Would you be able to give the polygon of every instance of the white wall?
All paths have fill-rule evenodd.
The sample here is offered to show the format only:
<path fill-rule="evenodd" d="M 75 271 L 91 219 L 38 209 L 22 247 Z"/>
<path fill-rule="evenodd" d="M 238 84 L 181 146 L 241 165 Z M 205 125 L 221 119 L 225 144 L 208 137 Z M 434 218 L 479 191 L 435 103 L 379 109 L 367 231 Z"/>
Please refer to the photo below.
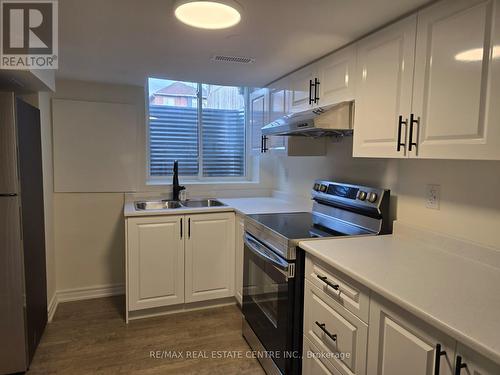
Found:
<path fill-rule="evenodd" d="M 493 193 L 500 190 L 500 162 L 431 161 L 419 160 L 396 160 L 352 158 L 352 138 L 347 138 L 339 143 L 328 143 L 326 157 L 291 157 L 272 155 L 264 155 L 258 164 L 261 176 L 259 183 L 241 185 L 237 184 L 217 185 L 197 184 L 187 185 L 191 196 L 215 196 L 224 197 L 268 195 L 274 189 L 304 198 L 309 197 L 312 180 L 322 178 L 391 188 L 393 196 L 392 203 L 393 217 L 405 222 L 500 248 L 500 237 L 497 233 L 500 222 L 500 199 L 492 198 Z M 55 193 L 54 198 L 55 248 L 56 268 L 55 288 L 59 291 L 77 291 L 81 289 L 121 285 L 124 281 L 124 221 L 122 214 L 124 192 L 100 193 L 83 193 Z M 140 87 L 58 80 L 56 98 L 111 102 L 144 104 L 144 90 Z M 427 183 L 442 184 L 441 210 L 437 211 L 425 208 L 425 187 Z M 172 189 L 169 185 L 151 187 L 144 184 L 139 192 L 167 192 Z M 50 224 L 51 207 L 45 211 Z M 145 166 L 145 155 L 139 155 L 141 161 Z M 49 290 L 53 288 L 54 281 L 49 281 Z M 50 165 L 45 165 L 48 174 Z"/>
<path fill-rule="evenodd" d="M 398 218 L 402 221 L 418 226 L 500 249 L 500 161 L 462 161 L 440 160 L 400 160 L 399 168 Z M 433 210 L 425 207 L 426 184 L 441 184 L 441 202 L 439 210 Z"/>
<path fill-rule="evenodd" d="M 54 212 L 54 197 L 52 151 L 53 153 L 52 140 L 51 92 L 40 92 L 38 95 L 38 101 L 41 114 L 41 129 L 42 151 L 43 172 L 44 184 L 44 201 L 45 223 L 46 256 L 47 268 L 47 293 L 49 308 L 54 301 L 56 290 L 56 264 L 55 241 Z"/>
<path fill-rule="evenodd" d="M 395 190 L 397 189 L 398 165 L 396 160 L 379 159 L 357 158 L 352 158 L 352 137 L 347 137 L 338 143 L 327 140 L 327 156 L 313 157 L 295 157 L 279 156 L 275 162 L 275 188 L 280 191 L 301 197 L 310 198 L 312 184 L 315 179 L 323 179 L 341 182 L 361 184 L 391 189 L 391 217 L 396 220 L 396 201 Z"/>
<path fill-rule="evenodd" d="M 393 218 L 412 225 L 428 229 L 500 249 L 500 196 L 500 161 L 408 160 L 352 158 L 352 139 L 348 138 L 338 144 L 329 144 L 327 157 L 279 157 L 276 161 L 276 188 L 289 193 L 302 196 L 309 196 L 312 181 L 317 178 L 325 178 L 341 181 L 358 183 L 383 187 L 391 189 Z M 426 207 L 425 193 L 427 184 L 441 184 L 441 203 L 438 211 Z"/>
<path fill-rule="evenodd" d="M 120 192 L 105 194 L 80 193 L 55 193 L 54 200 L 55 232 L 55 242 L 57 266 L 56 271 L 56 287 L 58 292 L 86 288 L 107 287 L 118 284 L 123 284 L 124 234 L 124 227 L 122 215 L 124 194 Z M 141 87 L 61 80 L 57 82 L 57 88 L 54 98 L 116 103 L 124 103 L 137 104 L 139 109 L 144 107 L 144 91 Z M 105 141 L 96 134 L 95 141 Z M 89 152 L 92 152 L 92 145 L 89 145 Z"/>
<path fill-rule="evenodd" d="M 322 179 L 363 184 L 388 188 L 395 188 L 397 176 L 397 162 L 393 160 L 352 158 L 352 137 L 348 137 L 337 143 L 327 140 L 327 156 L 311 157 L 295 157 L 279 156 L 276 161 L 276 180 L 275 185 L 278 190 L 306 197 L 310 197 L 313 180 Z"/>
<path fill-rule="evenodd" d="M 85 289 L 98 290 L 124 284 L 124 222 L 123 213 L 124 192 L 120 191 L 105 193 L 91 193 L 83 191 L 78 193 L 55 193 L 54 198 L 55 232 L 55 244 L 57 264 L 56 281 L 57 290 L 63 298 L 70 298 Z M 145 92 L 143 87 L 62 80 L 57 82 L 57 90 L 53 98 L 103 102 L 136 104 L 141 111 L 141 117 L 145 119 L 144 107 L 145 101 Z M 273 185 L 273 172 L 272 163 L 263 163 L 261 170 L 261 179 L 259 183 L 214 185 L 210 184 L 187 184 L 189 196 L 214 196 L 225 197 L 270 195 Z M 139 188 L 138 193 L 145 192 L 162 193 L 171 191 L 171 185 L 155 186 L 147 186 L 145 182 L 146 165 L 145 148 L 146 123 L 144 120 L 144 132 L 138 142 L 137 156 L 144 168 L 138 176 Z M 95 142 L 107 142 L 96 133 Z M 92 152 L 92 145 L 89 145 L 89 152 Z"/>
<path fill-rule="evenodd" d="M 56 291 L 56 265 L 54 217 L 54 200 L 52 150 L 53 150 L 52 141 L 51 92 L 41 92 L 36 94 L 25 95 L 21 98 L 40 110 L 41 130 L 42 156 L 43 185 L 44 193 L 44 212 L 45 234 L 46 260 L 47 294 L 47 302 L 49 310 L 54 302 Z"/>

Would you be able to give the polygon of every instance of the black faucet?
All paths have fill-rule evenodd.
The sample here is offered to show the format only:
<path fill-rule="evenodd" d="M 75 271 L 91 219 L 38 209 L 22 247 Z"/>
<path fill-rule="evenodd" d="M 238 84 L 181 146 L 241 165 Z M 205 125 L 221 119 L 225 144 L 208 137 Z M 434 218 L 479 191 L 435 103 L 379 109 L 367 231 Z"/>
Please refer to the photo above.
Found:
<path fill-rule="evenodd" d="M 178 173 L 178 161 L 176 160 L 174 161 L 173 172 L 173 195 L 172 199 L 176 201 L 180 200 L 179 199 L 179 192 L 187 188 L 179 185 Z"/>

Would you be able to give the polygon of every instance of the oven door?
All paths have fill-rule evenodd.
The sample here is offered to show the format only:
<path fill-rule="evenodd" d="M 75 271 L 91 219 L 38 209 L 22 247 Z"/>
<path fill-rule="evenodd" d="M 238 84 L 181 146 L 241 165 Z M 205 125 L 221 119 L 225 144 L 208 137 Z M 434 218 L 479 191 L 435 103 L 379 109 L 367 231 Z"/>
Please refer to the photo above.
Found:
<path fill-rule="evenodd" d="M 280 352 L 279 358 L 272 358 L 281 371 L 285 374 L 285 351 L 291 350 L 292 344 L 294 295 L 295 291 L 294 275 L 295 263 L 286 261 L 269 248 L 245 232 L 244 261 L 243 299 L 243 313 L 246 320 L 266 351 L 275 353 Z"/>

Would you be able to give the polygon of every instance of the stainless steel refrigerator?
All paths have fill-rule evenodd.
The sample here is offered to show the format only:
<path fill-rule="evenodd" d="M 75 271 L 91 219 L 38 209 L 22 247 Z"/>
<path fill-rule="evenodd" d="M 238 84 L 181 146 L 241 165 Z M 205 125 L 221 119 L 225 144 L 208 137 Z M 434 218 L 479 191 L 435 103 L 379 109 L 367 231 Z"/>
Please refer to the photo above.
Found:
<path fill-rule="evenodd" d="M 43 194 L 42 158 L 39 110 L 19 99 L 12 93 L 0 92 L 0 374 L 22 372 L 27 370 L 37 347 L 47 322 L 47 302 Z"/>

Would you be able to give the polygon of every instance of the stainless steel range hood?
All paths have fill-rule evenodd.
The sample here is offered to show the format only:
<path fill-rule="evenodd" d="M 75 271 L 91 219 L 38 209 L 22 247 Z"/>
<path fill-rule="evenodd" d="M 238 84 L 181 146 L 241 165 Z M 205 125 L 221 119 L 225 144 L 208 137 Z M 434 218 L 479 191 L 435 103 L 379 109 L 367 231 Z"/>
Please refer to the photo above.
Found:
<path fill-rule="evenodd" d="M 312 109 L 283 116 L 270 123 L 262 128 L 262 135 L 283 136 L 309 136 L 311 137 L 352 135 L 353 129 L 354 102 L 351 101 L 323 107 L 319 107 Z"/>

